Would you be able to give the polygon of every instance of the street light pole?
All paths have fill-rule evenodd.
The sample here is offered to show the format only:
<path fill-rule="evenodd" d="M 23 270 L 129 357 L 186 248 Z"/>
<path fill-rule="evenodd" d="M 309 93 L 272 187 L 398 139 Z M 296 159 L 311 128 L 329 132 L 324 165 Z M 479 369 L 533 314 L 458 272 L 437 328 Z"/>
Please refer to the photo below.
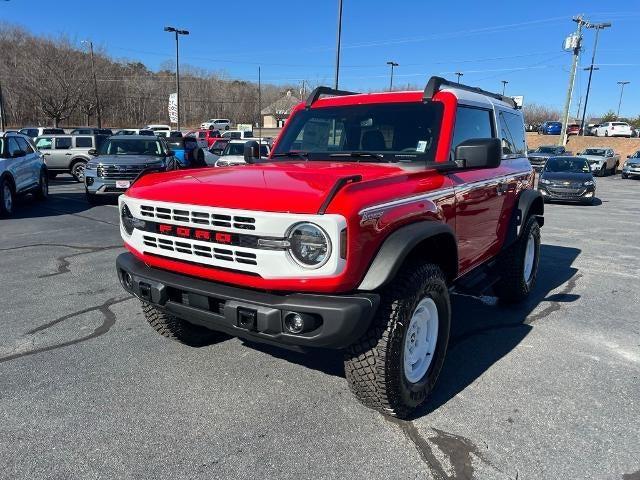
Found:
<path fill-rule="evenodd" d="M 501 83 L 503 84 L 502 95 L 504 96 L 505 94 L 506 86 L 509 82 L 505 80 L 502 80 Z"/>
<path fill-rule="evenodd" d="M 338 0 L 338 17 L 337 34 L 336 53 L 335 76 L 334 88 L 337 90 L 339 87 L 339 73 L 340 61 L 341 39 L 342 20 L 343 4 L 343 0 Z"/>
<path fill-rule="evenodd" d="M 460 84 L 460 78 L 465 74 L 461 72 L 456 72 L 453 74 L 457 75 L 457 83 Z"/>
<path fill-rule="evenodd" d="M 392 91 L 393 87 L 393 79 L 394 67 L 399 66 L 399 64 L 393 61 L 389 61 L 388 60 L 387 65 L 390 65 L 391 69 L 390 78 L 390 85 L 389 90 Z"/>
<path fill-rule="evenodd" d="M 167 26 L 163 30 L 167 32 L 171 32 L 175 33 L 176 51 L 176 89 L 177 101 L 176 99 L 177 115 L 176 130 L 180 131 L 180 94 L 179 71 L 179 35 L 189 35 L 189 31 L 185 30 L 176 29 L 175 27 Z"/>
<path fill-rule="evenodd" d="M 618 81 L 617 84 L 621 85 L 621 89 L 618 107 L 616 118 L 617 119 L 619 119 L 620 113 L 621 104 L 623 95 L 624 87 L 625 85 L 630 83 L 630 81 Z"/>
<path fill-rule="evenodd" d="M 593 70 L 597 70 L 599 68 L 594 67 L 595 60 L 595 56 L 597 47 L 599 35 L 599 31 L 605 28 L 611 27 L 611 22 L 602 22 L 604 23 L 595 24 L 587 23 L 585 28 L 592 28 L 596 29 L 596 33 L 595 38 L 590 67 L 589 68 L 589 73 L 587 89 L 585 97 L 584 108 L 581 122 L 580 127 L 582 132 L 582 136 L 585 136 L 585 131 L 584 126 L 587 106 L 589 97 L 590 89 L 592 78 Z"/>
<path fill-rule="evenodd" d="M 90 57 L 94 88 L 94 92 L 96 104 L 96 110 L 97 124 L 98 128 L 102 128 L 101 115 L 101 108 L 99 96 L 98 91 L 96 74 L 95 69 L 94 54 L 93 45 L 92 41 L 83 40 L 82 43 L 88 43 L 90 48 Z"/>

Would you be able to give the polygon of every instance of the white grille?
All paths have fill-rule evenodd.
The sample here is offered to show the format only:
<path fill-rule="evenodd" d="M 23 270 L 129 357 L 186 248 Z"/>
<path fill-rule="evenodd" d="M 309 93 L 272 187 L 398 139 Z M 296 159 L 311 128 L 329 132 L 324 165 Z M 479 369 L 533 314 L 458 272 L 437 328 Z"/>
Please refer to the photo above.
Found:
<path fill-rule="evenodd" d="M 140 207 L 140 212 L 143 217 L 167 221 L 172 221 L 186 223 L 192 223 L 205 226 L 209 226 L 229 228 L 234 228 L 244 230 L 255 230 L 255 218 L 247 216 L 240 216 L 187 209 L 168 208 L 143 204 Z"/>

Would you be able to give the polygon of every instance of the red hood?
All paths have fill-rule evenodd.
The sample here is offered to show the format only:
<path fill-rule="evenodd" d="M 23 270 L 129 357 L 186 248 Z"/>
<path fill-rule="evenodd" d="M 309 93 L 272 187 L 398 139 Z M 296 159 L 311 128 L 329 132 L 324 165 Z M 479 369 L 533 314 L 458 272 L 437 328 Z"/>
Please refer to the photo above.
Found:
<path fill-rule="evenodd" d="M 329 191 L 339 178 L 354 175 L 362 175 L 364 181 L 408 174 L 396 166 L 385 164 L 378 165 L 329 162 L 311 162 L 297 163 L 284 162 L 278 163 L 237 167 L 188 170 L 146 175 L 127 191 L 127 196 L 159 201 L 238 209 L 315 214 L 318 210 Z"/>

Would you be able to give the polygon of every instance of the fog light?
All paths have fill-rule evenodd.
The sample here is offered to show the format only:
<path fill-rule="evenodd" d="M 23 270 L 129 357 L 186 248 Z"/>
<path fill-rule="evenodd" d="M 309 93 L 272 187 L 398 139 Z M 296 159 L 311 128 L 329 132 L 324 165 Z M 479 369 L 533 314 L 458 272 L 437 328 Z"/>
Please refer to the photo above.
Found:
<path fill-rule="evenodd" d="M 94 182 L 94 178 L 92 177 L 88 177 L 88 176 L 84 179 L 86 179 L 86 184 L 90 186 L 91 184 L 92 186 Z"/>
<path fill-rule="evenodd" d="M 123 270 L 122 273 L 123 282 L 128 289 L 133 290 L 133 283 L 132 276 L 127 272 Z"/>
<path fill-rule="evenodd" d="M 290 333 L 295 334 L 299 334 L 304 330 L 305 324 L 304 320 L 300 314 L 296 313 L 290 313 L 285 316 L 284 324 L 286 328 Z"/>

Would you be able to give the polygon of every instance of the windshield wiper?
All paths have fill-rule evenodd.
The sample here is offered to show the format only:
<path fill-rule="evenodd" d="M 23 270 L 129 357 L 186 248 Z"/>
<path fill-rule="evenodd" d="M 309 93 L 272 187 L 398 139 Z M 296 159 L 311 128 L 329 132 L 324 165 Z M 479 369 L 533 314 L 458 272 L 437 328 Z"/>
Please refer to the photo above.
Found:
<path fill-rule="evenodd" d="M 334 153 L 329 155 L 331 157 L 341 157 L 362 158 L 374 158 L 378 160 L 384 160 L 384 155 L 382 154 L 363 151 L 355 151 L 351 152 Z"/>
<path fill-rule="evenodd" d="M 286 152 L 280 152 L 271 154 L 270 158 L 291 157 L 297 157 L 302 159 L 306 161 L 308 160 L 309 153 L 308 152 L 300 151 L 290 151 Z"/>

